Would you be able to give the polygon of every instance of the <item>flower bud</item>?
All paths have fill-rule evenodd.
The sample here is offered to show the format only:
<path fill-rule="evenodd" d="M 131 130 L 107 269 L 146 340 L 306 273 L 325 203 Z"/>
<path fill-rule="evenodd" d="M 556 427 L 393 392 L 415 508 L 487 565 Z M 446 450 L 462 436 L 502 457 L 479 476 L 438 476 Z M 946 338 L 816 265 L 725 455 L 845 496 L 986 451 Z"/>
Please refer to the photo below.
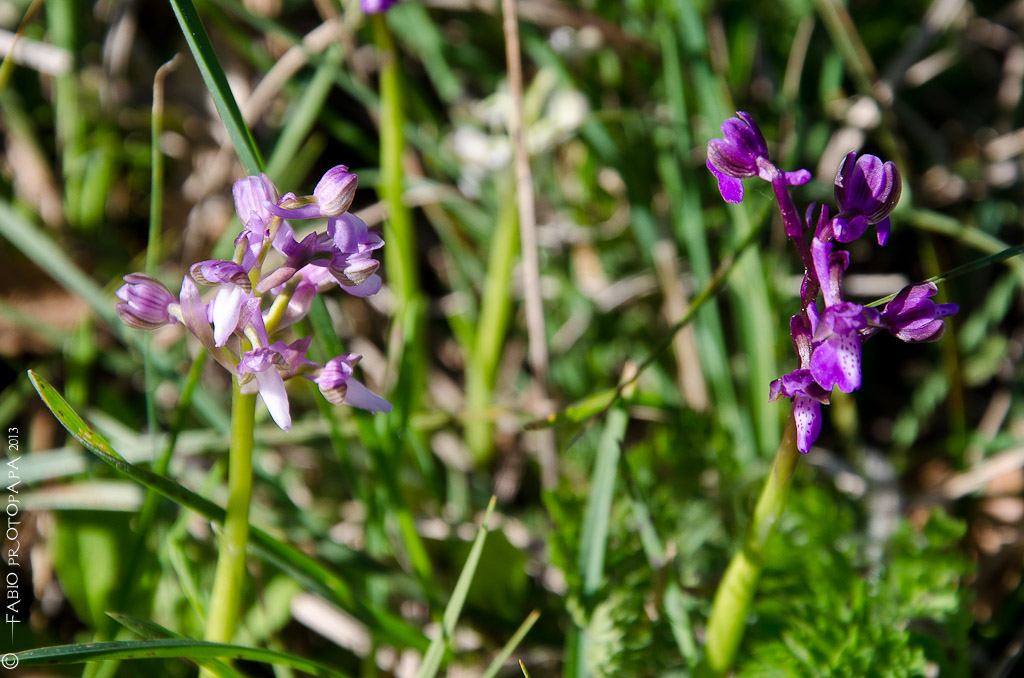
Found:
<path fill-rule="evenodd" d="M 327 171 L 313 190 L 320 209 L 321 216 L 330 217 L 337 216 L 347 211 L 352 204 L 358 181 L 357 175 L 348 171 L 348 166 L 338 165 Z"/>
<path fill-rule="evenodd" d="M 888 216 L 894 209 L 901 195 L 902 184 L 900 171 L 892 161 L 882 162 L 878 157 L 868 154 L 858 157 L 855 151 L 851 151 L 840 164 L 834 183 L 834 193 L 840 212 L 833 221 L 836 240 L 843 242 L 851 242 L 861 236 L 870 224 L 876 224 L 877 238 L 880 245 L 884 245 L 888 239 L 890 227 Z"/>
<path fill-rule="evenodd" d="M 236 212 L 239 218 L 248 230 L 257 232 L 261 235 L 269 225 L 273 216 L 268 209 L 268 205 L 273 205 L 277 199 L 277 190 L 265 173 L 261 173 L 257 176 L 249 176 L 236 180 L 233 185 L 232 190 Z"/>
<path fill-rule="evenodd" d="M 347 382 L 352 376 L 354 367 L 362 357 L 358 354 L 348 353 L 329 360 L 316 380 L 319 389 L 325 398 L 334 405 L 339 405 L 343 403 L 347 392 Z"/>
<path fill-rule="evenodd" d="M 123 276 L 126 283 L 114 293 L 123 303 L 117 304 L 116 311 L 124 323 L 132 328 L 151 330 L 161 327 L 174 321 L 167 308 L 177 301 L 170 291 L 161 283 L 150 276 L 140 273 L 133 273 Z"/>

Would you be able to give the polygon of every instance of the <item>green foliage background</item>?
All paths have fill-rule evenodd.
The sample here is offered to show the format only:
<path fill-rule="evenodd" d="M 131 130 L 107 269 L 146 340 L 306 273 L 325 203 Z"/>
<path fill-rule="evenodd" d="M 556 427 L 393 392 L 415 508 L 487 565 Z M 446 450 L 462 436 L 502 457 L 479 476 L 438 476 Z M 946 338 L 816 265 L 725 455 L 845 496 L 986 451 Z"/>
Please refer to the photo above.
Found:
<path fill-rule="evenodd" d="M 466 397 L 479 352 L 497 232 L 515 216 L 509 164 L 500 162 L 506 68 L 499 4 L 403 0 L 387 15 L 404 80 L 405 202 L 412 210 L 426 321 L 415 346 L 427 389 L 406 422 L 325 406 L 312 388 L 290 390 L 296 430 L 284 435 L 264 416 L 258 423 L 253 524 L 327 569 L 302 576 L 254 551 L 238 644 L 302 656 L 353 676 L 397 675 L 401 652 L 419 661 L 451 598 L 490 496 L 498 494 L 497 511 L 440 671 L 480 676 L 533 610 L 541 616 L 498 670 L 499 675 L 568 676 L 685 676 L 695 672 L 714 588 L 740 539 L 782 431 L 787 407 L 766 402 L 770 380 L 794 367 L 787 320 L 798 306 L 798 264 L 772 211 L 768 188 L 751 180 L 742 206 L 724 205 L 704 165 L 706 142 L 737 108 L 755 116 L 783 168 L 809 167 L 816 179 L 795 191 L 797 206 L 831 200 L 834 166 L 818 168 L 822 157 L 857 148 L 900 163 L 905 187 L 889 246 L 851 245 L 851 273 L 862 274 L 857 302 L 877 299 L 907 283 L 943 273 L 1021 243 L 1020 87 L 1014 66 L 1024 28 L 1017 5 L 966 1 L 947 17 L 928 2 L 601 0 L 520 2 L 528 132 L 540 137 L 532 154 L 557 456 L 557 483 L 546 488 L 537 454 L 520 269 L 494 286 L 510 321 L 493 329 L 495 362 L 483 403 Z M 58 430 L 24 375 L 29 367 L 50 382 L 118 453 L 140 468 L 158 468 L 159 448 L 147 434 L 147 397 L 160 434 L 179 433 L 166 477 L 223 506 L 228 423 L 227 376 L 214 365 L 201 370 L 192 403 L 177 415 L 195 348 L 173 332 L 157 336 L 147 390 L 140 333 L 122 328 L 112 310 L 121 275 L 142 268 L 147 247 L 160 247 L 158 276 L 175 290 L 190 262 L 227 253 L 235 231 L 229 187 L 244 171 L 168 3 L 46 1 L 36 14 L 26 0 L 2 4 L 0 25 L 25 37 L 66 51 L 72 67 L 58 76 L 8 61 L 0 71 L 0 237 L 0 424 L 22 432 L 24 600 L 11 651 L 95 640 L 139 640 L 141 631 L 106 615 L 120 612 L 187 638 L 201 638 L 219 528 L 180 502 L 162 500 L 140 530 L 143 489 Z M 819 448 L 800 461 L 792 495 L 774 540 L 737 666 L 737 676 L 1010 676 L 1023 609 L 1021 449 L 1022 260 L 1009 257 L 944 281 L 939 296 L 962 306 L 942 342 L 916 347 L 878 336 L 865 346 L 863 389 L 829 406 Z M 361 177 L 355 208 L 379 227 L 381 176 L 377 49 L 357 2 L 196 1 L 215 53 L 212 61 L 242 102 L 325 18 L 338 17 L 340 35 L 311 47 L 250 124 L 254 141 L 278 187 L 307 194 L 325 169 L 343 162 Z M 364 352 L 362 377 L 395 399 L 394 308 L 336 295 L 311 320 L 317 352 Z M 182 62 L 167 80 L 162 148 L 166 163 L 159 243 L 149 243 L 152 75 L 177 52 Z M 368 644 L 345 647 L 295 611 L 317 595 L 356 620 Z M 192 675 L 189 661 L 154 659 L 61 666 L 59 675 Z M 728 275 L 683 331 L 697 361 L 667 342 L 678 315 L 665 301 L 678 292 L 692 303 L 718 272 Z M 491 146 L 490 167 L 458 153 L 459 128 Z M 708 406 L 694 406 L 680 387 L 680 368 L 703 377 Z M 639 362 L 645 366 L 630 392 L 605 412 L 609 390 Z M 272 668 L 239 661 L 245 675 L 268 675 Z"/>

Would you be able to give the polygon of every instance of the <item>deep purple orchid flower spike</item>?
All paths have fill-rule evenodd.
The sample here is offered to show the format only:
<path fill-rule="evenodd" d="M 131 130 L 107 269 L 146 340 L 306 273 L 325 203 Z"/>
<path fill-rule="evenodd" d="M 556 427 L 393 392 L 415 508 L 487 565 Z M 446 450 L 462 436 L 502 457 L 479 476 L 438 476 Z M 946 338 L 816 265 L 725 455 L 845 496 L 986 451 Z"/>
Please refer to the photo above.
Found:
<path fill-rule="evenodd" d="M 798 368 L 771 383 L 770 400 L 792 400 L 797 449 L 807 453 L 817 438 L 822 426 L 821 405 L 827 405 L 834 388 L 850 394 L 862 385 L 862 343 L 884 329 L 905 342 L 935 341 L 943 335 L 946 325 L 943 319 L 958 312 L 957 304 L 936 304 L 932 299 L 938 291 L 932 282 L 905 287 L 881 311 L 844 299 L 843 280 L 851 261 L 849 252 L 838 249 L 835 245 L 856 240 L 874 224 L 879 245 L 885 245 L 891 229 L 889 217 L 901 197 L 902 177 L 896 165 L 872 155 L 851 151 L 843 160 L 834 179 L 834 194 L 839 210 L 834 212 L 822 204 L 815 224 L 816 206 L 812 204 L 800 218 L 788 187 L 805 183 L 811 178 L 808 171 L 783 172 L 771 161 L 764 136 L 750 115 L 741 111 L 721 124 L 722 138 L 708 141 L 707 166 L 718 181 L 720 193 L 727 202 L 739 202 L 743 196 L 742 179 L 756 177 L 771 183 L 785 230 L 805 266 L 800 292 L 800 313 L 791 320 L 791 338 L 800 362 Z"/>

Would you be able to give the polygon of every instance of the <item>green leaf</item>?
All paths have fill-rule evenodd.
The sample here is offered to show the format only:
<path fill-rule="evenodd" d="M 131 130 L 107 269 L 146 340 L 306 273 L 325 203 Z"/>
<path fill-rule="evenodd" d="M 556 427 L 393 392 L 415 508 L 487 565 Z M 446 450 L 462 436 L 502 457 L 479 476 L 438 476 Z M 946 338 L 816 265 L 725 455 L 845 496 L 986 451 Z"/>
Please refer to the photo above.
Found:
<path fill-rule="evenodd" d="M 139 641 L 121 641 L 75 644 L 40 648 L 17 653 L 18 664 L 31 665 L 52 665 L 102 661 L 108 660 L 178 658 L 196 661 L 205 659 L 220 658 L 252 661 L 293 668 L 318 676 L 345 678 L 344 674 L 316 662 L 285 653 L 236 645 L 173 638 Z"/>
<path fill-rule="evenodd" d="M 257 527 L 250 526 L 250 544 L 255 552 L 315 591 L 337 602 L 359 619 L 382 631 L 382 636 L 396 645 L 424 650 L 428 642 L 419 631 L 387 611 L 373 607 L 357 597 L 341 576 L 297 549 L 275 538 Z M 49 383 L 30 370 L 29 377 L 43 401 L 67 430 L 88 449 L 102 460 L 130 477 L 183 507 L 190 509 L 212 521 L 223 524 L 225 513 L 223 508 L 180 485 L 148 470 L 131 464 L 118 454 L 102 436 L 92 430 Z"/>
<path fill-rule="evenodd" d="M 539 618 L 541 613 L 537 610 L 533 610 L 527 617 L 501 650 L 495 657 L 480 678 L 494 678 L 519 644 Z"/>
<path fill-rule="evenodd" d="M 108 616 L 122 626 L 147 640 L 162 639 L 185 639 L 185 637 L 152 621 L 140 619 L 123 614 L 108 612 Z M 244 678 L 244 674 L 237 672 L 226 663 L 215 659 L 211 659 L 203 663 L 208 666 L 212 667 L 213 671 L 222 678 Z"/>

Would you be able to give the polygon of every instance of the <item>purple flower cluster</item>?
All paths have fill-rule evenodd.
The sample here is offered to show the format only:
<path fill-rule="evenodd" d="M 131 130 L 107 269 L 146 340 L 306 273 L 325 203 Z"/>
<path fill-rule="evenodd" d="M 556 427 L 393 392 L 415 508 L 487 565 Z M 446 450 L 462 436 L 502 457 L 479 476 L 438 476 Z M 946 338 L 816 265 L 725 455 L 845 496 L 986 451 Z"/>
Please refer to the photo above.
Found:
<path fill-rule="evenodd" d="M 372 393 L 351 375 L 361 356 L 347 352 L 320 365 L 306 358 L 311 336 L 286 343 L 277 335 L 309 313 L 315 295 L 336 286 L 360 298 L 373 295 L 382 285 L 372 253 L 384 245 L 381 237 L 349 211 L 357 185 L 357 176 L 340 164 L 324 174 L 311 196 L 279 195 L 277 189 L 264 174 L 237 180 L 232 188 L 236 211 L 244 227 L 236 240 L 234 260 L 205 260 L 191 266 L 177 298 L 157 280 L 140 272 L 127 275 L 115 295 L 121 300 L 116 309 L 123 322 L 134 329 L 154 329 L 180 321 L 238 381 L 243 393 L 259 393 L 276 423 L 286 431 L 292 427 L 285 381 L 299 375 L 315 382 L 326 399 L 335 405 L 343 403 L 375 412 L 391 410 L 389 402 Z M 327 218 L 327 229 L 297 241 L 289 220 L 304 220 Z M 198 286 L 214 288 L 204 303 Z"/>
<path fill-rule="evenodd" d="M 813 203 L 801 219 L 787 188 L 810 180 L 809 171 L 783 172 L 769 160 L 766 141 L 750 115 L 741 111 L 721 125 L 724 138 L 708 141 L 707 166 L 717 180 L 724 200 L 735 203 L 743 199 L 742 178 L 758 177 L 771 183 L 785 227 L 804 263 L 805 273 L 801 289 L 801 312 L 790 319 L 790 332 L 800 367 L 770 384 L 770 399 L 792 398 L 798 449 L 806 453 L 819 435 L 822 421 L 821 404 L 828 404 L 833 387 L 848 393 L 861 387 L 861 344 L 880 330 L 886 330 L 905 342 L 938 341 L 946 327 L 942 319 L 958 312 L 957 304 L 937 304 L 931 299 L 937 292 L 936 284 L 928 282 L 905 287 L 881 311 L 843 300 L 843 277 L 850 263 L 849 253 L 835 248 L 835 243 L 852 243 L 874 225 L 879 245 L 885 246 L 890 232 L 889 216 L 900 198 L 902 183 L 896 164 L 851 151 L 841 163 L 834 181 L 834 194 L 839 211 L 832 217 L 826 205 L 817 210 Z"/>

